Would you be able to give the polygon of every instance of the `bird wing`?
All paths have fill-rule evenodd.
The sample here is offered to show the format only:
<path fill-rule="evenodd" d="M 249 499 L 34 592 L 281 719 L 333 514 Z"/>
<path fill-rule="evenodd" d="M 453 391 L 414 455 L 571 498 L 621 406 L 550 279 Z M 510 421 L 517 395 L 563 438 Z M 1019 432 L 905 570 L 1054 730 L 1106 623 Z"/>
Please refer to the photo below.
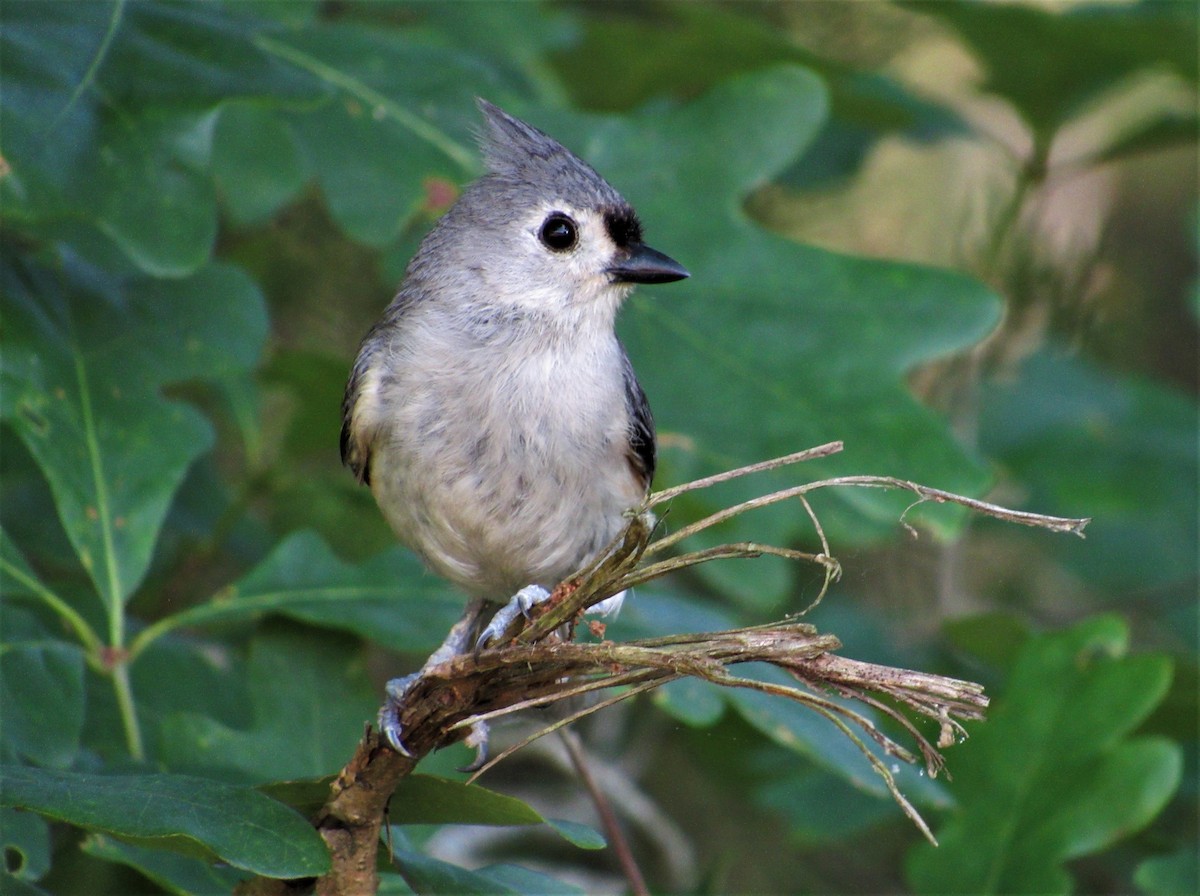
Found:
<path fill-rule="evenodd" d="M 361 394 L 363 381 L 367 365 L 365 345 L 357 358 L 347 385 L 342 404 L 342 423 L 340 437 L 340 451 L 343 464 L 350 468 L 360 483 L 370 485 L 369 469 L 370 451 L 369 439 L 364 437 L 363 426 L 355 426 L 354 411 Z"/>
<path fill-rule="evenodd" d="M 380 408 L 378 399 L 379 373 L 377 366 L 372 364 L 376 352 L 384 350 L 387 338 L 414 302 L 412 292 L 402 288 L 387 308 L 379 321 L 368 331 L 361 344 L 347 384 L 342 404 L 342 424 L 340 436 L 340 449 L 342 462 L 351 469 L 360 483 L 370 486 L 370 458 L 372 444 L 379 421 Z"/>
<path fill-rule="evenodd" d="M 649 489 L 656 467 L 656 442 L 655 425 L 646 395 L 637 379 L 630 361 L 622 346 L 622 359 L 626 404 L 629 417 L 629 441 L 627 455 L 631 468 L 645 489 Z"/>

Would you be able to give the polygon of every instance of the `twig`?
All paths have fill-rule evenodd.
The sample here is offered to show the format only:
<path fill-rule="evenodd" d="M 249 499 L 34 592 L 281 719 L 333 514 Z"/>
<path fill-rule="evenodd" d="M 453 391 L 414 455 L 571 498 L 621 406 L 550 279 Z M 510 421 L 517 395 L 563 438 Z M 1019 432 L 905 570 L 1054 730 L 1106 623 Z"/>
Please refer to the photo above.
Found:
<path fill-rule="evenodd" d="M 653 493 L 648 500 L 647 506 L 652 507 L 670 500 L 682 494 L 755 473 L 767 471 L 798 463 L 831 455 L 843 450 L 844 442 L 836 441 L 769 460 L 748 465 L 729 471 L 716 474 Z"/>
<path fill-rule="evenodd" d="M 798 702 L 825 717 L 858 746 L 903 811 L 932 840 L 930 829 L 899 790 L 890 769 L 860 735 L 873 740 L 885 754 L 913 763 L 917 757 L 879 729 L 869 717 L 821 692 L 856 701 L 893 719 L 916 744 L 930 776 L 945 770 L 940 750 L 966 734 L 960 720 L 981 719 L 988 702 L 981 685 L 925 673 L 874 665 L 836 655 L 841 642 L 793 619 L 717 633 L 673 635 L 621 644 L 563 642 L 557 633 L 569 629 L 585 608 L 628 588 L 678 570 L 717 559 L 771 555 L 822 565 L 826 578 L 814 606 L 841 573 L 820 523 L 805 496 L 818 489 L 847 486 L 908 490 L 922 502 L 954 503 L 997 519 L 1082 536 L 1089 519 L 1066 519 L 1014 510 L 893 477 L 868 475 L 835 477 L 794 486 L 739 503 L 652 542 L 656 522 L 649 509 L 685 493 L 737 478 L 835 454 L 843 448 L 838 441 L 653 493 L 632 517 L 623 533 L 586 568 L 559 585 L 548 600 L 534 609 L 532 621 L 515 624 L 509 646 L 450 659 L 427 670 L 406 694 L 400 716 L 410 757 L 399 756 L 370 731 L 331 789 L 331 794 L 315 823 L 333 854 L 333 871 L 316 882 L 316 894 L 371 893 L 378 884 L 375 865 L 384 807 L 396 785 L 428 751 L 462 738 L 471 724 L 603 689 L 620 690 L 564 717 L 493 759 L 493 764 L 532 740 L 561 729 L 584 716 L 687 675 L 728 687 L 749 688 Z M 724 544 L 645 563 L 689 537 L 747 511 L 797 497 L 822 542 L 819 554 L 751 542 Z M 770 663 L 794 676 L 801 688 L 731 675 L 728 667 L 753 661 Z M 936 746 L 921 734 L 911 720 L 888 700 L 937 721 L 940 731 Z M 259 879 L 242 889 L 244 893 L 292 893 L 287 882 Z M 645 892 L 645 883 L 630 875 L 633 891 Z"/>
<path fill-rule="evenodd" d="M 609 800 L 592 777 L 584 750 L 576 734 L 569 730 L 559 730 L 559 736 L 580 779 L 589 793 L 600 817 L 602 826 L 613 849 L 619 864 L 634 896 L 650 896 L 650 892 L 634 858 L 631 849 Z"/>

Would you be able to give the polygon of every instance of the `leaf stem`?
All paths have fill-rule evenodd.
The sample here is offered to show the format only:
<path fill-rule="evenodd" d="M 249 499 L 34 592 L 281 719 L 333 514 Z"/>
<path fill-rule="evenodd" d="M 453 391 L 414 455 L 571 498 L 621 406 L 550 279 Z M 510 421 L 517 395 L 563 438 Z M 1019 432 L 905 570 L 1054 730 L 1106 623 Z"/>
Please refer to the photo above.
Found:
<path fill-rule="evenodd" d="M 337 87 L 373 108 L 381 110 L 389 117 L 421 139 L 440 151 L 467 172 L 474 173 L 478 167 L 471 152 L 448 135 L 419 116 L 412 113 L 359 79 L 328 64 L 298 49 L 264 35 L 258 35 L 254 41 L 258 47 L 303 69 Z"/>
<path fill-rule="evenodd" d="M 250 596 L 228 597 L 226 591 L 221 591 L 203 603 L 160 619 L 143 629 L 131 640 L 128 650 L 128 656 L 131 661 L 141 654 L 149 645 L 167 633 L 184 626 L 204 624 L 223 619 L 235 619 L 275 609 L 286 600 L 286 596 L 291 593 L 310 602 L 323 601 L 349 601 L 362 596 L 361 592 L 373 593 L 379 589 L 354 587 L 329 587 L 316 589 L 303 589 L 270 591 Z"/>
<path fill-rule="evenodd" d="M 0 558 L 0 568 L 8 575 L 22 584 L 54 611 L 73 631 L 84 647 L 89 664 L 98 670 L 102 669 L 101 656 L 105 646 L 94 630 L 80 614 L 60 597 L 35 578 L 25 574 L 18 566 Z"/>
<path fill-rule="evenodd" d="M 112 666 L 110 672 L 127 744 L 131 758 L 140 762 L 145 760 L 145 751 L 129 676 L 129 657 L 126 656 Z"/>

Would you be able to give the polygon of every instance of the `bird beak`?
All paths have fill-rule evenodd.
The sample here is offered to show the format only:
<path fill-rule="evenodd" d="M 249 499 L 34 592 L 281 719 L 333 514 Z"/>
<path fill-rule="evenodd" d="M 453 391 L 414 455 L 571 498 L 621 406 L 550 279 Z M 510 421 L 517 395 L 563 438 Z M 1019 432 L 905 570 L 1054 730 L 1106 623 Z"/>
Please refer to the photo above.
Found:
<path fill-rule="evenodd" d="M 673 282 L 689 277 L 689 272 L 677 262 L 666 255 L 640 243 L 633 243 L 628 246 L 619 261 L 607 269 L 614 282 L 652 284 Z"/>

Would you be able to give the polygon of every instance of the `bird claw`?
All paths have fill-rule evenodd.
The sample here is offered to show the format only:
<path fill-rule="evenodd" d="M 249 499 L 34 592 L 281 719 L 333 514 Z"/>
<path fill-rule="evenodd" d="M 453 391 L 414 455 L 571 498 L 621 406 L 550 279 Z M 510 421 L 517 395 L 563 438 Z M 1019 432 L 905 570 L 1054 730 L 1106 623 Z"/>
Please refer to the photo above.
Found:
<path fill-rule="evenodd" d="M 381 732 L 393 749 L 405 757 L 413 756 L 404 744 L 400 713 L 404 698 L 425 670 L 462 653 L 470 631 L 482 605 L 481 601 L 472 605 L 447 638 L 446 642 L 429 658 L 422 671 L 391 680 L 385 685 L 386 699 L 379 712 L 378 723 Z M 551 592 L 541 586 L 532 584 L 523 588 L 498 610 L 475 642 L 473 651 L 477 654 L 492 641 L 501 639 L 519 615 L 529 620 L 532 608 L 549 599 Z M 464 742 L 476 750 L 475 759 L 461 771 L 475 772 L 486 763 L 488 755 L 488 725 L 476 720 Z M 598 603 L 589 609 L 589 613 L 600 615 L 616 614 L 620 607 L 626 592 L 622 592 Z"/>
<path fill-rule="evenodd" d="M 411 758 L 413 754 L 404 746 L 400 712 L 404 697 L 420 677 L 422 673 L 415 673 L 388 681 L 385 687 L 386 699 L 379 712 L 378 721 L 380 730 L 393 749 L 403 756 Z M 475 750 L 475 757 L 471 762 L 458 770 L 468 773 L 477 771 L 485 765 L 488 759 L 489 728 L 486 722 L 477 719 L 471 726 L 464 743 Z"/>
<path fill-rule="evenodd" d="M 502 607 L 494 615 L 475 643 L 476 654 L 485 648 L 489 642 L 501 638 L 518 615 L 528 619 L 530 611 L 533 607 L 547 600 L 550 596 L 550 592 L 542 586 L 531 584 L 521 589 Z"/>
<path fill-rule="evenodd" d="M 379 712 L 378 723 L 381 732 L 395 751 L 406 757 L 412 756 L 403 743 L 400 711 L 404 697 L 420 676 L 420 673 L 416 673 L 388 681 L 385 687 L 386 699 Z"/>
<path fill-rule="evenodd" d="M 469 733 L 462 743 L 475 750 L 475 758 L 469 763 L 457 770 L 464 773 L 473 773 L 480 770 L 487 762 L 489 755 L 489 727 L 485 721 L 477 720 L 471 725 Z"/>

